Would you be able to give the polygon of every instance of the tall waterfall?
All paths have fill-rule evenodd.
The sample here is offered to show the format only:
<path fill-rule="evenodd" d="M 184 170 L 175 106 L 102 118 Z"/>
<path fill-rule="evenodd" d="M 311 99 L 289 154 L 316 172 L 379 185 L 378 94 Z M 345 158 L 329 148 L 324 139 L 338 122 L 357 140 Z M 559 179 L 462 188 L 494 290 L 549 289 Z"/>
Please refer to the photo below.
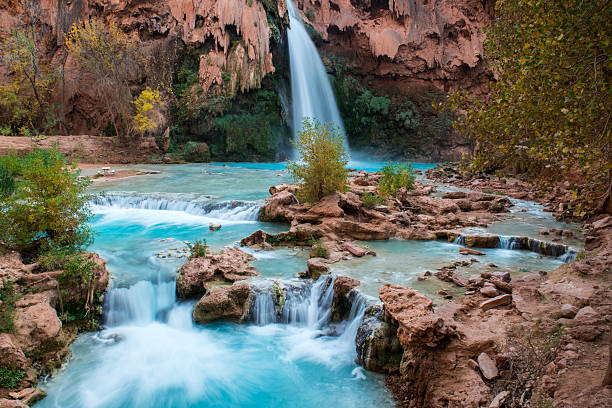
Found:
<path fill-rule="evenodd" d="M 292 99 L 292 112 L 294 131 L 294 136 L 300 128 L 304 118 L 311 118 L 321 123 L 332 123 L 344 133 L 342 121 L 326 71 L 316 48 L 309 36 L 299 15 L 292 1 L 288 0 L 287 4 L 290 20 L 290 28 L 288 32 L 288 41 L 290 60 Z M 345 138 L 344 145 L 348 148 Z"/>

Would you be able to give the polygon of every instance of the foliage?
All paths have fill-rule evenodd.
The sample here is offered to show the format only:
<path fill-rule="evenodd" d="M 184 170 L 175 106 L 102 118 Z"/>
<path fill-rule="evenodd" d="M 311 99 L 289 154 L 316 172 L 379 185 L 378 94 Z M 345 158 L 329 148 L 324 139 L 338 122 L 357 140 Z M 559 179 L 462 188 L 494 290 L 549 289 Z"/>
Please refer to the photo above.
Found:
<path fill-rule="evenodd" d="M 199 257 L 205 258 L 207 253 L 208 247 L 206 239 L 201 239 L 203 240 L 198 240 L 193 244 L 187 243 L 187 245 L 190 251 L 190 259 L 193 258 L 201 258 Z"/>
<path fill-rule="evenodd" d="M 294 144 L 300 160 L 287 163 L 288 170 L 295 180 L 299 182 L 298 198 L 310 202 L 316 202 L 326 195 L 338 191 L 345 191 L 348 171 L 345 167 L 348 162 L 347 152 L 343 144 L 343 138 L 339 130 L 330 124 L 322 124 L 305 118 Z"/>
<path fill-rule="evenodd" d="M 2 288 L 0 288 L 0 332 L 9 332 L 13 330 L 14 326 L 14 315 L 15 303 L 18 299 L 18 295 L 16 291 L 14 282 L 3 280 L 2 283 Z"/>
<path fill-rule="evenodd" d="M 414 171 L 410 163 L 387 163 L 381 170 L 383 176 L 378 186 L 378 191 L 382 197 L 395 196 L 397 192 L 400 188 L 404 188 L 410 190 L 414 188 L 414 182 L 415 180 Z"/>
<path fill-rule="evenodd" d="M 311 236 L 310 240 L 310 244 L 312 249 L 312 254 L 316 257 L 324 258 L 328 258 L 329 256 L 329 252 L 328 248 L 323 245 L 321 241 L 322 240 L 318 240 Z"/>
<path fill-rule="evenodd" d="M 99 20 L 88 20 L 74 24 L 66 35 L 65 45 L 69 52 L 76 59 L 83 69 L 93 75 L 96 81 L 95 85 L 97 94 L 106 107 L 106 112 L 117 133 L 125 136 L 131 134 L 132 95 L 130 89 L 130 85 L 138 76 L 145 62 L 138 48 L 137 40 L 128 36 L 113 22 L 107 25 Z"/>
<path fill-rule="evenodd" d="M 452 111 L 435 111 L 432 105 L 442 99 L 442 95 L 436 90 L 424 90 L 405 95 L 394 95 L 376 94 L 348 74 L 353 65 L 347 60 L 333 56 L 326 56 L 330 62 L 332 71 L 331 82 L 344 123 L 349 144 L 353 150 L 372 150 L 376 155 L 397 158 L 413 157 L 424 154 L 428 146 L 439 140 L 447 139 L 452 130 L 451 122 L 453 117 Z"/>
<path fill-rule="evenodd" d="M 160 116 L 160 110 L 163 104 L 159 90 L 152 90 L 147 86 L 133 101 L 137 113 L 134 116 L 134 120 L 136 124 L 136 128 L 142 133 L 153 131 L 157 129 L 159 120 L 156 116 Z"/>
<path fill-rule="evenodd" d="M 612 141 L 610 127 L 612 111 L 610 49 L 612 5 L 606 0 L 586 2 L 574 0 L 533 0 L 517 1 L 503 0 L 497 2 L 495 8 L 496 22 L 488 32 L 485 44 L 487 55 L 498 78 L 491 86 L 489 97 L 484 100 L 473 98 L 462 92 L 451 95 L 446 106 L 464 113 L 455 123 L 456 128 L 475 143 L 476 148 L 469 164 L 469 170 L 474 172 L 499 170 L 524 174 L 545 184 L 553 181 L 567 179 L 569 174 L 576 173 L 582 178 L 582 186 L 576 188 L 572 208 L 574 215 L 583 216 L 593 209 L 601 198 L 610 195 L 612 179 Z"/>
<path fill-rule="evenodd" d="M 508 351 L 504 369 L 507 369 L 507 375 L 497 382 L 495 392 L 505 390 L 511 392 L 505 403 L 511 407 L 522 407 L 522 401 L 532 399 L 533 403 L 545 403 L 546 399 L 533 388 L 534 384 L 545 374 L 546 366 L 556 359 L 564 332 L 562 326 L 558 326 L 551 330 L 544 330 L 537 325 L 533 329 L 520 326 L 515 326 L 509 331 L 507 347 Z"/>
<path fill-rule="evenodd" d="M 384 203 L 384 199 L 381 197 L 377 195 L 368 192 L 368 193 L 363 194 L 361 198 L 363 203 L 364 207 L 368 209 L 371 209 L 379 205 L 385 204 Z"/>
<path fill-rule="evenodd" d="M 45 116 L 54 112 L 49 103 L 51 91 L 56 79 L 56 74 L 43 59 L 38 48 L 40 39 L 36 37 L 34 27 L 14 31 L 0 44 L 0 52 L 3 62 L 8 66 L 12 73 L 7 83 L 0 85 L 0 122 L 3 123 L 2 133 L 6 135 L 21 133 L 18 129 L 30 129 L 40 125 L 44 126 Z"/>
<path fill-rule="evenodd" d="M 182 157 L 186 160 L 193 162 L 210 162 L 210 152 L 207 145 L 204 143 L 198 143 L 191 141 L 187 141 L 181 148 L 179 152 Z"/>
<path fill-rule="evenodd" d="M 15 388 L 21 382 L 25 375 L 25 371 L 17 369 L 9 368 L 10 367 L 0 366 L 0 386 L 3 388 Z"/>
<path fill-rule="evenodd" d="M 62 154 L 54 148 L 49 150 L 35 150 L 20 157 L 10 154 L 0 157 L 0 168 L 4 168 L 3 172 L 13 174 L 13 187 L 6 190 L 0 198 L 0 211 L 3 215 L 0 219 L 0 239 L 5 245 L 15 248 L 28 258 L 36 258 L 38 254 L 56 247 L 61 247 L 74 254 L 91 242 L 92 232 L 87 224 L 90 214 L 87 204 L 88 198 L 84 191 L 90 183 L 88 179 L 79 177 L 81 171 L 67 165 Z"/>

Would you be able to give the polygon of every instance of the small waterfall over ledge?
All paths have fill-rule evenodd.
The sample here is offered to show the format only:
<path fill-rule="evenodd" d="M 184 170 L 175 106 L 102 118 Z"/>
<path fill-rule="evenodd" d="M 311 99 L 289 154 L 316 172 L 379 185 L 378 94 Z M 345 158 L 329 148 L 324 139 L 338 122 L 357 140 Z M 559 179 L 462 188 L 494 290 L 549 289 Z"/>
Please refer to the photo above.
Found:
<path fill-rule="evenodd" d="M 292 113 L 294 132 L 294 136 L 300 128 L 304 118 L 311 118 L 321 123 L 332 123 L 344 132 L 342 121 L 326 71 L 316 48 L 309 36 L 292 0 L 287 0 L 287 5 L 290 21 L 290 28 L 287 33 L 290 58 L 292 101 Z M 344 143 L 348 151 L 348 146 L 345 138 Z"/>
<path fill-rule="evenodd" d="M 122 193 L 113 193 L 94 197 L 89 203 L 90 207 L 94 213 L 101 213 L 116 210 L 124 210 L 128 209 L 139 210 L 177 211 L 196 216 L 202 216 L 229 221 L 254 221 L 258 219 L 261 203 L 236 200 L 210 203 L 210 198 L 206 197 L 206 200 L 193 200 L 188 197 L 183 198 L 175 195 Z"/>
<path fill-rule="evenodd" d="M 254 298 L 249 315 L 251 321 L 260 326 L 264 326 L 272 324 L 284 324 L 305 329 L 310 333 L 310 338 L 315 339 L 325 335 L 334 345 L 334 349 L 349 354 L 351 359 L 357 358 L 357 333 L 363 322 L 366 309 L 379 302 L 374 298 L 364 295 L 357 289 L 352 289 L 346 297 L 351 307 L 345 320 L 339 321 L 333 321 L 332 316 L 334 305 L 334 286 L 335 276 L 327 275 L 314 282 L 310 281 L 275 281 L 264 279 L 253 280 L 250 285 Z"/>

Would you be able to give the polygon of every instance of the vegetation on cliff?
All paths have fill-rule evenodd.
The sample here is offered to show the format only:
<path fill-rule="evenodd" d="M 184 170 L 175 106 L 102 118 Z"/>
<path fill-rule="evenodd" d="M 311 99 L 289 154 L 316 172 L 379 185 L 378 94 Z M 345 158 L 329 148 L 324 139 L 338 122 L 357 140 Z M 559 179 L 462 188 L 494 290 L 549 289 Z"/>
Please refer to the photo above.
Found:
<path fill-rule="evenodd" d="M 298 193 L 299 198 L 308 202 L 317 202 L 326 195 L 338 191 L 345 191 L 347 182 L 347 171 L 345 167 L 348 162 L 347 152 L 343 144 L 343 137 L 338 129 L 329 124 L 322 124 L 306 118 L 295 142 L 295 148 L 299 155 L 299 159 L 288 164 L 289 173 L 300 183 Z"/>
<path fill-rule="evenodd" d="M 453 114 L 448 111 L 436 112 L 433 108 L 433 104 L 441 100 L 442 96 L 440 92 L 431 92 L 415 93 L 410 96 L 399 95 L 391 96 L 381 92 L 373 92 L 349 74 L 350 64 L 348 60 L 329 55 L 327 59 L 332 71 L 331 81 L 351 149 L 359 151 L 374 151 L 377 156 L 393 159 L 411 159 L 421 157 L 431 157 L 430 147 L 445 139 L 452 131 Z"/>
<path fill-rule="evenodd" d="M 612 185 L 612 142 L 610 121 L 612 113 L 610 46 L 612 27 L 610 23 L 611 7 L 609 1 L 599 0 L 587 3 L 576 1 L 533 0 L 517 2 L 503 0 L 496 3 L 496 22 L 487 34 L 486 52 L 498 77 L 497 82 L 491 84 L 491 92 L 485 100 L 470 98 L 466 93 L 458 92 L 450 97 L 449 106 L 463 113 L 454 124 L 458 130 L 476 145 L 468 167 L 473 172 L 500 170 L 504 172 L 524 174 L 545 183 L 563 180 L 575 180 L 575 197 L 571 210 L 575 215 L 582 216 L 603 206 L 610 197 Z"/>
<path fill-rule="evenodd" d="M 58 284 L 60 317 L 66 321 L 84 320 L 90 328 L 96 325 L 96 318 L 99 314 L 99 297 L 96 291 L 96 281 L 99 268 L 96 258 L 82 252 L 93 241 L 93 232 L 88 224 L 91 213 L 88 206 L 89 195 L 85 193 L 90 180 L 80 176 L 80 171 L 66 162 L 62 154 L 54 148 L 49 150 L 36 150 L 22 155 L 8 154 L 0 157 L 0 251 L 15 250 L 28 262 L 37 262 L 31 266 L 38 271 L 62 271 L 59 275 L 54 277 Z M 3 282 L 1 295 L 0 331 L 12 331 L 12 314 L 17 288 L 9 282 Z M 42 282 L 50 278 L 41 276 Z"/>

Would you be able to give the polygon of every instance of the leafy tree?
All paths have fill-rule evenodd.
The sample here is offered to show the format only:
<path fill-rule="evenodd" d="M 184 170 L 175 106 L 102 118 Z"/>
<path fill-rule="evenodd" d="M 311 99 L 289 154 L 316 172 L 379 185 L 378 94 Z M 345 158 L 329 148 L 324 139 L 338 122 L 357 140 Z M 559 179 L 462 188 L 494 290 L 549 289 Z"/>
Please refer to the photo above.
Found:
<path fill-rule="evenodd" d="M 113 22 L 107 25 L 98 20 L 88 20 L 74 25 L 66 35 L 65 44 L 70 54 L 74 56 L 83 69 L 93 75 L 97 92 L 101 100 L 106 106 L 106 112 L 118 135 L 126 136 L 131 134 L 133 128 L 131 119 L 133 110 L 132 104 L 133 100 L 129 84 L 137 79 L 143 67 L 144 60 L 139 50 L 137 40 L 127 35 Z"/>
<path fill-rule="evenodd" d="M 522 173 L 544 182 L 567 179 L 569 173 L 578 174 L 583 181 L 575 188 L 574 215 L 583 216 L 606 197 L 609 201 L 612 178 L 612 140 L 610 131 L 612 113 L 610 43 L 612 36 L 612 6 L 608 0 L 595 0 L 588 2 L 573 0 L 525 0 L 521 1 L 501 0 L 496 3 L 496 21 L 487 33 L 486 52 L 498 80 L 491 84 L 490 96 L 484 100 L 477 100 L 462 92 L 451 95 L 448 106 L 463 114 L 455 123 L 456 128 L 475 143 L 475 150 L 469 165 L 471 171 L 489 171 L 498 170 Z"/>
<path fill-rule="evenodd" d="M 382 197 L 395 196 L 397 192 L 400 188 L 404 188 L 410 190 L 414 188 L 414 182 L 415 180 L 414 171 L 410 163 L 390 163 L 380 168 L 383 175 L 378 187 L 379 192 Z"/>
<path fill-rule="evenodd" d="M 134 118 L 137 130 L 143 133 L 156 130 L 159 126 L 161 111 L 163 104 L 159 90 L 152 90 L 148 87 L 140 93 L 139 96 L 134 99 L 134 104 L 136 111 Z"/>
<path fill-rule="evenodd" d="M 336 191 L 346 191 L 346 186 L 348 157 L 343 142 L 343 137 L 337 128 L 330 124 L 322 124 L 305 118 L 294 145 L 299 155 L 299 160 L 288 163 L 289 172 L 300 185 L 298 195 L 301 199 L 311 202 L 316 202 L 326 195 Z"/>
<path fill-rule="evenodd" d="M 5 181 L 0 196 L 0 242 L 9 247 L 19 250 L 26 258 L 33 259 L 43 252 L 56 248 L 62 248 L 69 253 L 76 253 L 92 241 L 92 231 L 87 224 L 90 214 L 87 203 L 88 197 L 84 192 L 90 181 L 79 176 L 80 172 L 73 167 L 69 167 L 65 161 L 63 155 L 54 148 L 50 150 L 35 150 L 20 157 L 10 154 L 0 157 L 0 173 L 4 172 L 6 179 L 13 177 L 12 184 Z"/>
<path fill-rule="evenodd" d="M 7 133 L 26 133 L 23 131 L 19 132 L 19 128 L 30 129 L 39 126 L 46 115 L 53 112 L 49 104 L 49 99 L 56 77 L 55 73 L 41 57 L 34 28 L 13 31 L 0 45 L 1 58 L 12 72 L 9 82 L 5 85 L 0 85 L 0 119 L 7 129 Z"/>

